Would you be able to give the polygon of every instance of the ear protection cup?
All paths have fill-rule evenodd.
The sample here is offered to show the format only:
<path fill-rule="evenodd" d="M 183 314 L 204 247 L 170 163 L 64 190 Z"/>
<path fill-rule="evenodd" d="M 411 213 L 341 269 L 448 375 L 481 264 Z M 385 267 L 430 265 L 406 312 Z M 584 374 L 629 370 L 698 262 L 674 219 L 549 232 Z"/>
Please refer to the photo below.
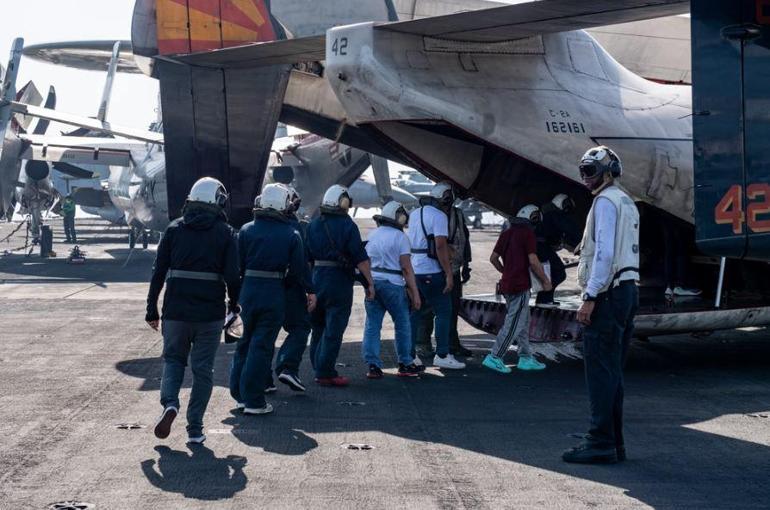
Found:
<path fill-rule="evenodd" d="M 220 189 L 219 191 L 218 189 L 216 200 L 217 200 L 217 204 L 220 208 L 224 208 L 226 204 L 228 197 L 224 190 Z"/>

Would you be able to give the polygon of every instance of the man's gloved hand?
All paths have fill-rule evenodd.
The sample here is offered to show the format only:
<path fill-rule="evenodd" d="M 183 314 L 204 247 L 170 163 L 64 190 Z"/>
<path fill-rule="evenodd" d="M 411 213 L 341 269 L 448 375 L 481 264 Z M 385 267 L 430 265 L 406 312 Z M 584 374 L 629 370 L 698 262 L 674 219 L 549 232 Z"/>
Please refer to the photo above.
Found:
<path fill-rule="evenodd" d="M 471 277 L 471 272 L 472 270 L 468 265 L 464 265 L 461 272 L 461 283 L 464 284 L 468 283 Z"/>

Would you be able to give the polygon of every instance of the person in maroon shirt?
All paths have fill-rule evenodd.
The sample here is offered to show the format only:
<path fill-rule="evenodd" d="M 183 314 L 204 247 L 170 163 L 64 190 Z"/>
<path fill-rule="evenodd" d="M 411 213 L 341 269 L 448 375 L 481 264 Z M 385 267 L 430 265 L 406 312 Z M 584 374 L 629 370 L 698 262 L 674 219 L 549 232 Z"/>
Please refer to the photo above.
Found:
<path fill-rule="evenodd" d="M 497 336 L 494 346 L 483 362 L 483 366 L 501 373 L 510 373 L 512 369 L 505 365 L 503 358 L 513 341 L 517 341 L 519 358 L 517 368 L 524 370 L 542 370 L 546 366 L 533 358 L 529 341 L 529 306 L 531 282 L 530 277 L 530 269 L 540 281 L 545 292 L 553 288 L 537 256 L 536 243 L 533 224 L 541 213 L 535 205 L 527 205 L 521 209 L 511 224 L 510 228 L 501 234 L 490 258 L 490 262 L 502 275 L 499 292 L 504 295 L 507 305 L 507 312 L 504 324 Z"/>

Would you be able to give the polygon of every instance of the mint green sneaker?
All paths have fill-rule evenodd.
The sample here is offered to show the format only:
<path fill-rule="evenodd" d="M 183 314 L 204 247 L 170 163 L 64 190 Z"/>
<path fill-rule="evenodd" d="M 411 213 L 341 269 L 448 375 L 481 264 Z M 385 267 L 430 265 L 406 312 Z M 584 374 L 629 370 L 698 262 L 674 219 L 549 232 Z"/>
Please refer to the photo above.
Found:
<path fill-rule="evenodd" d="M 511 373 L 512 369 L 505 365 L 502 359 L 496 357 L 491 354 L 488 354 L 483 361 L 482 365 L 492 370 L 505 374 Z"/>
<path fill-rule="evenodd" d="M 535 371 L 542 370 L 546 368 L 545 364 L 539 362 L 532 357 L 520 357 L 517 366 L 518 369 L 523 370 L 528 370 Z"/>

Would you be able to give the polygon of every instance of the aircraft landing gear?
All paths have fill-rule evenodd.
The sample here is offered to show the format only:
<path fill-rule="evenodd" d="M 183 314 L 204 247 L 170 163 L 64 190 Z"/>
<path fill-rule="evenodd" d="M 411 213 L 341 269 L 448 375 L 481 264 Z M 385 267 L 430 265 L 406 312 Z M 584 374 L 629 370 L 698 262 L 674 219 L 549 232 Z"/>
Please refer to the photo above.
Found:
<path fill-rule="evenodd" d="M 142 248 L 146 250 L 148 248 L 150 232 L 149 231 L 145 229 L 142 233 Z"/>
<path fill-rule="evenodd" d="M 135 248 L 137 235 L 136 230 L 132 227 L 129 232 L 128 243 L 129 243 L 129 247 L 130 249 L 134 249 Z"/>

